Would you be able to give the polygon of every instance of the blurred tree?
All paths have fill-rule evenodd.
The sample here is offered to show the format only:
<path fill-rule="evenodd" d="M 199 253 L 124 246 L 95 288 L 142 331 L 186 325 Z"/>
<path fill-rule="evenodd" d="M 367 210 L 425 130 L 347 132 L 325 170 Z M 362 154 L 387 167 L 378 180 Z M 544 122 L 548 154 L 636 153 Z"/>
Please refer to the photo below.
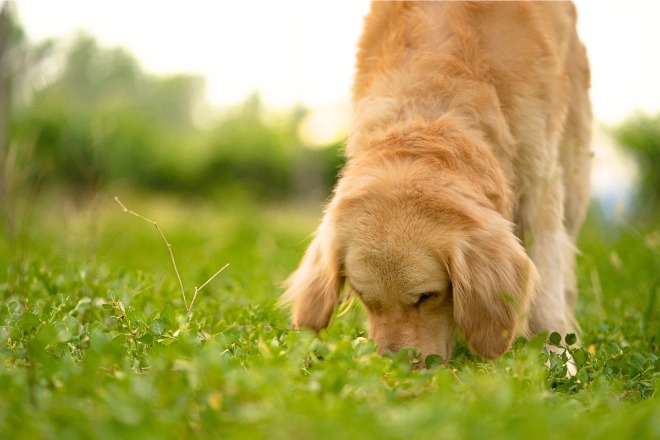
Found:
<path fill-rule="evenodd" d="M 639 164 L 640 176 L 636 204 L 638 211 L 645 214 L 656 213 L 660 210 L 660 114 L 653 116 L 638 115 L 629 119 L 613 130 L 614 137 L 622 147 L 633 155 Z"/>
<path fill-rule="evenodd" d="M 213 128 L 209 137 L 209 160 L 202 175 L 203 180 L 219 182 L 224 186 L 240 187 L 244 190 L 270 198 L 283 196 L 290 193 L 292 188 L 293 159 L 299 147 L 294 131 L 305 110 L 300 109 L 295 110 L 290 114 L 278 121 L 274 117 L 268 118 L 258 95 L 254 94 L 239 105 L 227 111 Z"/>
<path fill-rule="evenodd" d="M 200 176 L 204 181 L 222 185 L 225 188 L 246 190 L 262 198 L 272 199 L 293 198 L 317 202 L 327 197 L 336 179 L 339 167 L 343 160 L 339 152 L 339 145 L 334 145 L 319 149 L 310 149 L 301 144 L 298 134 L 299 125 L 306 115 L 307 110 L 299 106 L 292 109 L 288 112 L 276 114 L 267 112 L 259 96 L 254 94 L 241 104 L 229 110 L 212 129 L 207 148 L 209 160 Z"/>
<path fill-rule="evenodd" d="M 48 178 L 65 182 L 72 188 L 95 192 L 109 177 L 133 179 L 142 184 L 158 185 L 163 179 L 158 168 L 163 164 L 158 160 L 176 148 L 171 144 L 184 133 L 194 130 L 194 111 L 203 104 L 204 81 L 198 76 L 183 75 L 161 78 L 145 74 L 133 57 L 122 49 L 106 49 L 99 47 L 95 40 L 87 35 L 79 35 L 69 47 L 52 46 L 47 58 L 42 64 L 56 64 L 56 72 L 43 87 L 33 91 L 29 104 L 17 112 L 14 135 L 24 139 L 33 138 L 37 154 L 46 167 Z"/>
<path fill-rule="evenodd" d="M 66 185 L 79 200 L 87 200 L 108 182 L 120 180 L 142 188 L 197 193 L 207 191 L 238 192 L 259 198 L 278 199 L 301 196 L 312 199 L 325 198 L 334 182 L 341 159 L 336 147 L 318 150 L 304 149 L 298 136 L 298 126 L 307 112 L 301 106 L 281 113 L 267 112 L 257 94 L 248 97 L 242 104 L 224 110 L 220 115 L 212 115 L 205 101 L 203 78 L 191 75 L 154 76 L 144 72 L 138 62 L 125 50 L 101 48 L 93 37 L 82 33 L 69 42 L 48 42 L 30 48 L 33 61 L 26 64 L 24 78 L 28 78 L 21 103 L 13 110 L 10 131 L 11 141 L 31 147 L 33 176 L 42 176 L 43 181 Z M 206 123 L 202 128 L 198 121 L 203 118 Z"/>
<path fill-rule="evenodd" d="M 11 26 L 11 19 L 9 15 L 10 4 L 5 2 L 0 13 L 0 200 L 4 205 L 5 195 L 5 183 L 4 160 L 7 148 L 7 138 L 8 100 L 8 73 L 6 53 Z"/>
<path fill-rule="evenodd" d="M 26 38 L 16 19 L 15 3 L 10 1 L 5 1 L 0 12 L 0 218 L 2 218 L 2 225 L 7 237 L 11 242 L 15 237 L 18 220 L 16 202 L 18 194 L 24 186 L 23 173 L 25 151 L 11 139 L 10 128 L 17 96 L 25 79 L 26 66 L 28 58 Z"/>

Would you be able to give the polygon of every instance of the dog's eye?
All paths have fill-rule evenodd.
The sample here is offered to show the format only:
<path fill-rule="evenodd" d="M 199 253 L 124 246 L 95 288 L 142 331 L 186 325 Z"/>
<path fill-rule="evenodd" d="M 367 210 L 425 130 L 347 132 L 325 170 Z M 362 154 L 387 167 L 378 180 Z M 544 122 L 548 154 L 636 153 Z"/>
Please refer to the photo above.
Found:
<path fill-rule="evenodd" d="M 438 292 L 426 292 L 421 294 L 416 304 L 417 307 L 421 306 L 423 303 L 429 300 L 438 296 Z"/>

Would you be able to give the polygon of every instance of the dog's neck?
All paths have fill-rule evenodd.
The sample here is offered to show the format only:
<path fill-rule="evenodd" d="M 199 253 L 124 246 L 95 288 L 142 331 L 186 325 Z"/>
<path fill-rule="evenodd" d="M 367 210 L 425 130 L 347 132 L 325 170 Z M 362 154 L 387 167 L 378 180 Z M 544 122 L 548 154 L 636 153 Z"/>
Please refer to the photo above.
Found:
<path fill-rule="evenodd" d="M 451 173 L 473 185 L 479 198 L 486 201 L 507 220 L 512 220 L 512 198 L 506 175 L 487 140 L 482 133 L 473 128 L 469 121 L 453 111 L 430 121 L 420 117 L 391 124 L 385 128 L 375 129 L 362 135 L 352 136 L 347 146 L 348 170 L 352 168 L 353 163 L 380 157 L 384 159 L 412 157 L 427 161 L 429 165 L 437 168 L 439 173 Z"/>

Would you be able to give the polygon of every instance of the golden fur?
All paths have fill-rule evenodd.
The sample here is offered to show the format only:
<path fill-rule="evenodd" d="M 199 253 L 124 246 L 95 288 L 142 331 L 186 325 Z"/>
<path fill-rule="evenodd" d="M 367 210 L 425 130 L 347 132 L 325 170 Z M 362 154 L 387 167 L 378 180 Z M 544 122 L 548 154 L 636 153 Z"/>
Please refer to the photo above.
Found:
<path fill-rule="evenodd" d="M 585 51 L 577 36 L 575 7 L 569 2 L 374 2 L 360 42 L 354 88 L 355 115 L 346 151 L 347 162 L 315 237 L 299 266 L 290 279 L 283 300 L 292 304 L 294 326 L 318 329 L 327 326 L 347 282 L 368 310 L 370 334 L 382 351 L 413 347 L 424 353 L 450 357 L 456 328 L 464 335 L 471 348 L 485 358 L 496 358 L 508 349 L 515 335 L 550 331 L 566 333 L 578 330 L 572 313 L 577 294 L 574 270 L 576 236 L 583 220 L 589 195 L 590 135 L 589 69 Z"/>

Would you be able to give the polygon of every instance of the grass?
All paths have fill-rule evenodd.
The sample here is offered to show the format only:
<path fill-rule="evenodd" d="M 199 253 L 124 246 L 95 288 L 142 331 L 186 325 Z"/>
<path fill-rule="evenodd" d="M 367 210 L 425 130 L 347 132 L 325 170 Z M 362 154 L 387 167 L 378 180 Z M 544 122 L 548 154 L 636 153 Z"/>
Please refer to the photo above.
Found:
<path fill-rule="evenodd" d="M 319 207 L 265 206 L 246 201 L 182 199 L 131 194 L 120 196 L 128 207 L 158 222 L 172 247 L 185 288 L 190 292 L 226 263 L 231 266 L 200 292 L 190 314 L 186 311 L 165 245 L 153 226 L 122 212 L 110 197 L 101 197 L 94 206 L 81 209 L 54 196 L 43 198 L 30 217 L 22 220 L 22 235 L 0 238 L 0 439 L 36 439 L 298 438 L 302 439 L 369 438 L 604 438 L 631 439 L 660 438 L 660 371 L 659 348 L 660 232 L 606 224 L 592 214 L 582 234 L 579 267 L 580 299 L 577 314 L 583 328 L 580 346 L 553 334 L 549 339 L 568 348 L 580 367 L 577 376 L 568 379 L 560 356 L 541 353 L 545 335 L 530 341 L 517 340 L 513 349 L 496 362 L 483 362 L 459 343 L 454 359 L 447 363 L 432 357 L 430 370 L 412 371 L 406 354 L 380 359 L 366 334 L 363 311 L 357 305 L 334 319 L 329 329 L 318 334 L 290 330 L 287 313 L 276 306 L 281 283 L 295 267 L 321 214 Z"/>

